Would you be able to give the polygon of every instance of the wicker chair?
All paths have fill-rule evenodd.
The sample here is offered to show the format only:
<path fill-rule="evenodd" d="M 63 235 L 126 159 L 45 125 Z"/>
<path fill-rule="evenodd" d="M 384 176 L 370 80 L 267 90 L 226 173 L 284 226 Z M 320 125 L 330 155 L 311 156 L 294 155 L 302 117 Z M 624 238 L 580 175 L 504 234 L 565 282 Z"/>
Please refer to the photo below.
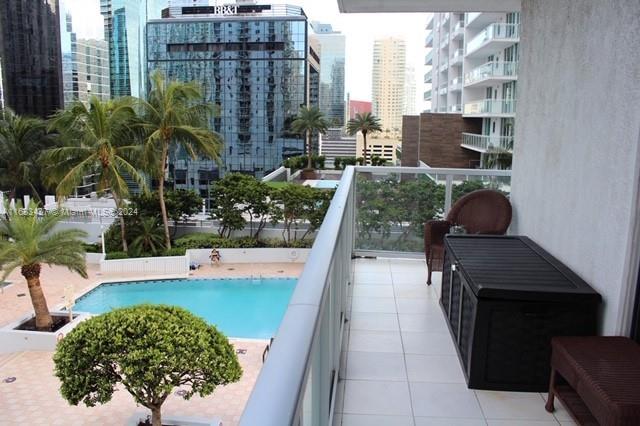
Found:
<path fill-rule="evenodd" d="M 427 284 L 431 285 L 431 277 L 433 269 L 442 271 L 442 263 L 444 243 L 444 237 L 453 225 L 462 225 L 468 234 L 487 234 L 504 235 L 510 224 L 512 215 L 512 210 L 510 202 L 502 193 L 492 190 L 477 190 L 462 197 L 452 207 L 445 220 L 431 220 L 426 223 L 424 235 L 425 253 L 428 269 L 428 277 Z"/>

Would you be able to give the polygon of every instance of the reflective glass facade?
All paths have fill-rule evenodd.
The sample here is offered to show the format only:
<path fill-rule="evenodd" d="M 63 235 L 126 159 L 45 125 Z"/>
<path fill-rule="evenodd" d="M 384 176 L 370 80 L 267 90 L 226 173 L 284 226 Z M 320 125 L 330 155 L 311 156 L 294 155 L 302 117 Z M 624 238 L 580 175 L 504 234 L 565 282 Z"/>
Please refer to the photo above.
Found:
<path fill-rule="evenodd" d="M 60 7 L 60 22 L 64 101 L 65 105 L 78 100 L 87 102 L 91 96 L 95 96 L 103 100 L 110 99 L 110 80 L 108 44 L 104 37 L 103 20 L 100 14 L 100 0 L 61 0 Z"/>
<path fill-rule="evenodd" d="M 13 109 L 16 113 L 46 117 L 62 107 L 62 86 L 60 48 L 59 9 L 58 0 L 0 0 L 0 55 L 2 62 L 3 97 L 7 106 Z"/>
<path fill-rule="evenodd" d="M 211 179 L 228 172 L 241 172 L 261 177 L 280 166 L 283 159 L 304 153 L 303 139 L 289 131 L 291 123 L 297 114 L 301 105 L 306 105 L 308 95 L 311 104 L 317 104 L 318 87 L 317 68 L 310 72 L 307 68 L 307 24 L 305 15 L 276 17 L 222 17 L 166 19 L 152 21 L 147 25 L 148 71 L 160 69 L 170 78 L 185 81 L 198 81 L 202 86 L 205 98 L 214 107 L 208 123 L 211 128 L 222 135 L 224 142 L 223 169 L 218 171 L 214 162 L 202 160 L 191 161 L 181 152 L 174 153 L 173 170 L 177 186 L 205 190 Z"/>
<path fill-rule="evenodd" d="M 143 97 L 146 89 L 146 61 L 144 44 L 146 23 L 149 19 L 156 19 L 160 17 L 162 9 L 167 7 L 169 0 L 100 0 L 101 8 L 101 13 L 104 19 L 105 39 L 109 41 L 111 95 L 115 97 L 122 96 L 130 96 Z"/>
<path fill-rule="evenodd" d="M 313 22 L 312 26 L 315 32 L 315 36 L 319 42 L 320 46 L 320 62 L 321 66 L 320 75 L 320 109 L 325 115 L 330 122 L 332 127 L 344 127 L 345 109 L 345 36 L 338 32 L 333 30 L 331 25 Z"/>

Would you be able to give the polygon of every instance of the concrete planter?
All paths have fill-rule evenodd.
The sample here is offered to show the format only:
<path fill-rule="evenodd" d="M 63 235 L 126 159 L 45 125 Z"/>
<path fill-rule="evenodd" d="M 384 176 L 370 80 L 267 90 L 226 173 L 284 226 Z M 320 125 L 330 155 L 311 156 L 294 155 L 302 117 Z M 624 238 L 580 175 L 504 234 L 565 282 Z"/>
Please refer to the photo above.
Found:
<path fill-rule="evenodd" d="M 90 317 L 89 313 L 74 312 L 74 319 L 63 327 L 53 332 L 48 332 L 24 330 L 17 330 L 18 327 L 33 318 L 34 314 L 27 315 L 1 328 L 0 329 L 0 353 L 7 353 L 25 351 L 54 351 L 59 340 L 63 338 L 74 328 L 81 322 Z M 69 312 L 63 311 L 52 311 L 51 314 L 55 316 L 67 316 Z"/>
<path fill-rule="evenodd" d="M 261 263 L 305 263 L 309 254 L 311 249 L 283 248 L 258 248 L 236 249 L 228 249 L 222 248 L 218 250 L 221 256 L 221 263 L 252 263 L 256 264 Z M 192 262 L 196 262 L 202 264 L 209 264 L 211 249 L 189 249 L 186 254 Z"/>
<path fill-rule="evenodd" d="M 222 422 L 219 418 L 211 417 L 213 418 L 208 418 L 185 416 L 180 416 L 162 415 L 162 424 L 172 426 L 223 426 Z M 136 426 L 141 422 L 145 421 L 151 414 L 147 412 L 137 412 L 127 421 L 127 426 Z"/>

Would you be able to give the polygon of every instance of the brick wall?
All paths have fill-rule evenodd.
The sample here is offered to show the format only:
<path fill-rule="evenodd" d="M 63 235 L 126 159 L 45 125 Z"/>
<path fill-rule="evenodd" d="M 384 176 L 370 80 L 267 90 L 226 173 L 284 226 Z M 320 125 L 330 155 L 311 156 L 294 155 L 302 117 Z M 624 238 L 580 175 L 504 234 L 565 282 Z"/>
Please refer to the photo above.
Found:
<path fill-rule="evenodd" d="M 464 118 L 459 114 L 423 113 L 419 116 L 405 116 L 403 122 L 403 148 L 402 165 L 411 166 L 417 165 L 418 159 L 432 167 L 457 168 L 472 168 L 478 165 L 480 158 L 480 153 L 460 147 L 463 132 L 480 134 L 482 126 L 481 119 Z"/>

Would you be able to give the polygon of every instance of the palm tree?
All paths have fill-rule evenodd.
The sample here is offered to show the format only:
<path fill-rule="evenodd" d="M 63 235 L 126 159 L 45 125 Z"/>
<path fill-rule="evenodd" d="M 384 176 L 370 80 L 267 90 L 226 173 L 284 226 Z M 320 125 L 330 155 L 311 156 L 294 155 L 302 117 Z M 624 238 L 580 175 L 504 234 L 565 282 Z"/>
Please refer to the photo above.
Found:
<path fill-rule="evenodd" d="M 7 213 L 0 218 L 0 262 L 3 270 L 2 279 L 4 280 L 16 267 L 21 267 L 21 272 L 27 281 L 28 287 L 36 318 L 36 329 L 41 330 L 51 330 L 52 320 L 40 282 L 41 264 L 64 266 L 86 278 L 87 276 L 83 245 L 81 239 L 87 235 L 84 231 L 73 230 L 54 231 L 54 227 L 63 217 L 55 214 L 39 217 L 36 213 L 38 205 L 32 201 L 27 209 L 11 209 L 7 207 Z"/>
<path fill-rule="evenodd" d="M 172 145 L 180 145 L 194 160 L 198 155 L 220 162 L 222 143 L 221 136 L 205 127 L 205 121 L 212 109 L 201 102 L 203 97 L 202 93 L 198 85 L 193 82 L 187 83 L 175 81 L 167 81 L 161 71 L 156 71 L 150 76 L 152 85 L 146 101 L 140 101 L 142 110 L 140 126 L 144 134 L 144 151 L 143 156 L 150 173 L 158 179 L 158 189 L 161 213 L 164 229 L 166 249 L 171 248 L 167 211 L 164 196 L 164 188 L 168 154 Z"/>
<path fill-rule="evenodd" d="M 159 250 L 164 248 L 164 236 L 163 232 L 159 227 L 155 217 L 149 217 L 145 218 L 141 218 L 139 222 L 134 236 L 132 240 L 131 249 L 138 253 L 149 252 L 155 255 Z"/>
<path fill-rule="evenodd" d="M 367 112 L 362 114 L 359 113 L 347 123 L 347 130 L 348 134 L 353 136 L 359 132 L 361 132 L 363 136 L 364 152 L 364 156 L 365 166 L 367 163 L 367 158 L 368 154 L 367 145 L 367 134 L 382 131 L 380 119 L 374 116 L 371 113 Z"/>
<path fill-rule="evenodd" d="M 40 169 L 36 161 L 37 157 L 42 150 L 53 145 L 53 140 L 46 132 L 46 123 L 38 118 L 22 117 L 5 108 L 0 119 L 0 187 L 9 189 L 9 199 L 29 193 L 39 200 L 38 188 L 41 190 Z"/>
<path fill-rule="evenodd" d="M 92 96 L 88 106 L 80 102 L 73 103 L 66 109 L 55 114 L 50 121 L 50 129 L 58 131 L 65 146 L 48 150 L 43 153 L 42 160 L 48 165 L 45 171 L 49 182 L 56 185 L 56 192 L 59 197 L 69 196 L 87 175 L 96 174 L 97 189 L 100 193 L 109 189 L 118 209 L 123 250 L 128 251 L 124 217 L 121 213 L 130 192 L 124 176 L 132 177 L 144 190 L 146 186 L 144 178 L 135 165 L 134 159 L 140 147 L 135 145 L 133 126 L 136 116 L 132 99 L 125 98 L 109 101 L 102 101 Z"/>
<path fill-rule="evenodd" d="M 312 158 L 311 136 L 314 132 L 325 133 L 329 127 L 329 123 L 325 118 L 323 113 L 316 107 L 312 107 L 302 106 L 297 116 L 291 125 L 292 131 L 298 134 L 305 134 L 305 142 L 308 159 L 307 162 L 307 169 L 313 169 Z"/>

